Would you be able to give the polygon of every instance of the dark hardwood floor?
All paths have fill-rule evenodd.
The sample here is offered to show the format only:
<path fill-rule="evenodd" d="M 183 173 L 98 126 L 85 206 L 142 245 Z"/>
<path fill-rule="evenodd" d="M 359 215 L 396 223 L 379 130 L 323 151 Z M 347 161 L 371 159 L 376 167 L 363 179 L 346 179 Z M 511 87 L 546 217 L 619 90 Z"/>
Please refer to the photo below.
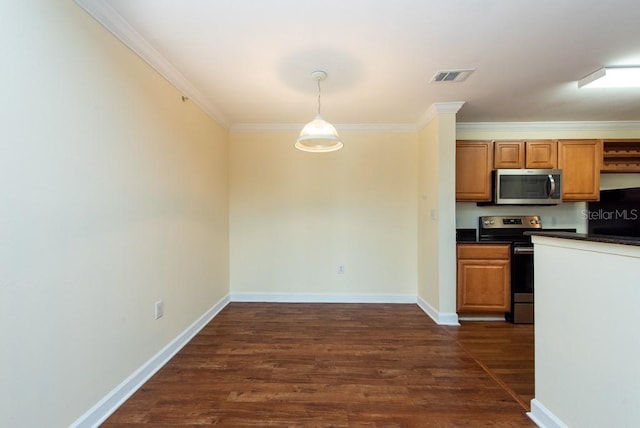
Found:
<path fill-rule="evenodd" d="M 446 327 L 462 347 L 474 357 L 497 382 L 501 383 L 522 406 L 528 411 L 530 410 L 530 402 L 534 397 L 534 332 L 533 325 L 518 325 L 505 322 L 462 322 L 460 327 Z"/>
<path fill-rule="evenodd" d="M 103 427 L 166 426 L 191 426 L 388 427 L 535 427 L 525 414 L 529 397 L 533 395 L 533 377 L 526 358 L 500 355 L 505 350 L 511 353 L 512 347 L 533 353 L 532 326 L 515 326 L 504 323 L 464 325 L 460 327 L 439 327 L 415 305 L 383 304 L 287 304 L 231 303 L 164 367 L 127 401 L 104 423 Z"/>

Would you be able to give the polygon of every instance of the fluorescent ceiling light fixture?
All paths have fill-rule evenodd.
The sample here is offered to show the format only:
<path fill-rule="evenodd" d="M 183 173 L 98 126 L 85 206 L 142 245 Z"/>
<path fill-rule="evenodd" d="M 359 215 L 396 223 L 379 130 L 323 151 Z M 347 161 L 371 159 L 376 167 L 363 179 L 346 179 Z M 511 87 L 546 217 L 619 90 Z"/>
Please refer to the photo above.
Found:
<path fill-rule="evenodd" d="M 579 88 L 615 88 L 636 87 L 640 87 L 640 66 L 634 66 L 632 67 L 607 67 L 600 69 L 593 73 L 579 80 L 578 85 Z"/>
<path fill-rule="evenodd" d="M 322 152 L 330 152 L 339 150 L 344 146 L 334 126 L 322 118 L 320 114 L 320 81 L 325 80 L 328 74 L 323 71 L 313 71 L 312 78 L 317 81 L 318 93 L 318 108 L 316 117 L 303 128 L 295 145 L 296 148 L 302 151 L 319 153 Z"/>

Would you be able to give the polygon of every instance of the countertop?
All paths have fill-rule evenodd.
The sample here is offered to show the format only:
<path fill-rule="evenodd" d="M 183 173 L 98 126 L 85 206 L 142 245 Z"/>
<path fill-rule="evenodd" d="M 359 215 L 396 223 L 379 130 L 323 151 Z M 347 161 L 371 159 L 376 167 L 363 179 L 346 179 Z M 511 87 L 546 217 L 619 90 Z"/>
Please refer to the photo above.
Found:
<path fill-rule="evenodd" d="M 578 240 L 585 241 L 605 243 L 618 244 L 625 245 L 640 246 L 640 237 L 632 237 L 608 235 L 600 235 L 584 233 L 542 231 L 540 232 L 537 231 L 533 232 L 525 232 L 526 235 L 539 236 L 544 236 L 557 238 Z"/>

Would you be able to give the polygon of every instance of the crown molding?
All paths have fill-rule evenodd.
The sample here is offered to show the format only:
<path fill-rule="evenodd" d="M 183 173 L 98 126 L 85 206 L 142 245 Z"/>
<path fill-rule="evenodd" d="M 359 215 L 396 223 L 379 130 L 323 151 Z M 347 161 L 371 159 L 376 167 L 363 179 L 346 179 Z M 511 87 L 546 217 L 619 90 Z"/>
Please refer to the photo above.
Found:
<path fill-rule="evenodd" d="M 462 107 L 465 103 L 465 101 L 460 101 L 456 102 L 445 102 L 435 103 L 431 106 L 437 113 L 444 114 L 456 114 Z"/>
<path fill-rule="evenodd" d="M 415 124 L 377 124 L 334 124 L 338 132 L 353 133 L 367 133 L 371 132 L 386 133 L 413 133 L 417 131 Z M 231 126 L 229 131 L 239 133 L 299 133 L 305 124 L 274 124 L 252 123 L 239 123 Z"/>
<path fill-rule="evenodd" d="M 177 69 L 162 55 L 145 40 L 132 26 L 107 3 L 102 0 L 75 0 L 76 4 L 80 7 L 154 69 L 179 91 L 202 109 L 214 120 L 224 127 L 228 129 L 230 125 L 230 121 L 218 108 L 211 104 L 205 96 L 189 82 L 181 72 Z"/>
<path fill-rule="evenodd" d="M 479 122 L 457 123 L 456 128 L 457 131 L 604 131 L 627 130 L 633 129 L 640 130 L 640 121 L 552 121 L 548 122 Z"/>
<path fill-rule="evenodd" d="M 457 132 L 464 131 L 515 131 L 524 132 L 533 131 L 605 131 L 640 130 L 640 121 L 558 121 L 554 122 L 479 122 L 457 123 L 456 128 Z M 419 122 L 413 124 L 333 124 L 339 132 L 352 133 L 382 132 L 397 133 L 409 133 L 416 132 L 430 122 L 438 114 L 455 114 L 463 103 L 437 103 L 441 104 L 458 104 L 457 110 L 456 105 L 431 107 Z M 305 124 L 275 124 L 253 123 L 239 123 L 231 126 L 229 131 L 239 133 L 298 133 Z"/>
<path fill-rule="evenodd" d="M 409 133 L 416 132 L 417 128 L 415 124 L 383 124 L 372 123 L 368 124 L 348 124 L 336 125 L 336 128 L 340 131 L 357 133 L 358 132 L 379 132 L 402 133 Z"/>
<path fill-rule="evenodd" d="M 435 103 L 431 105 L 416 123 L 416 128 L 421 129 L 434 119 L 438 114 L 456 114 L 464 104 L 464 101 L 457 102 L 449 102 Z"/>

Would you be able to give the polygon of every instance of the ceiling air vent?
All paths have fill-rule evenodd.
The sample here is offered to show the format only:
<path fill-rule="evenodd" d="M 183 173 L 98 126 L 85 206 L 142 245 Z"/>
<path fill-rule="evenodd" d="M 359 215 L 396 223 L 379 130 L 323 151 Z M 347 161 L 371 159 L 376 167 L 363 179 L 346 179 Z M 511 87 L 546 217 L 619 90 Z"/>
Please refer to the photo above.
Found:
<path fill-rule="evenodd" d="M 438 71 L 433 77 L 430 83 L 440 83 L 461 82 L 465 80 L 475 69 L 456 69 L 454 70 L 450 70 Z"/>

